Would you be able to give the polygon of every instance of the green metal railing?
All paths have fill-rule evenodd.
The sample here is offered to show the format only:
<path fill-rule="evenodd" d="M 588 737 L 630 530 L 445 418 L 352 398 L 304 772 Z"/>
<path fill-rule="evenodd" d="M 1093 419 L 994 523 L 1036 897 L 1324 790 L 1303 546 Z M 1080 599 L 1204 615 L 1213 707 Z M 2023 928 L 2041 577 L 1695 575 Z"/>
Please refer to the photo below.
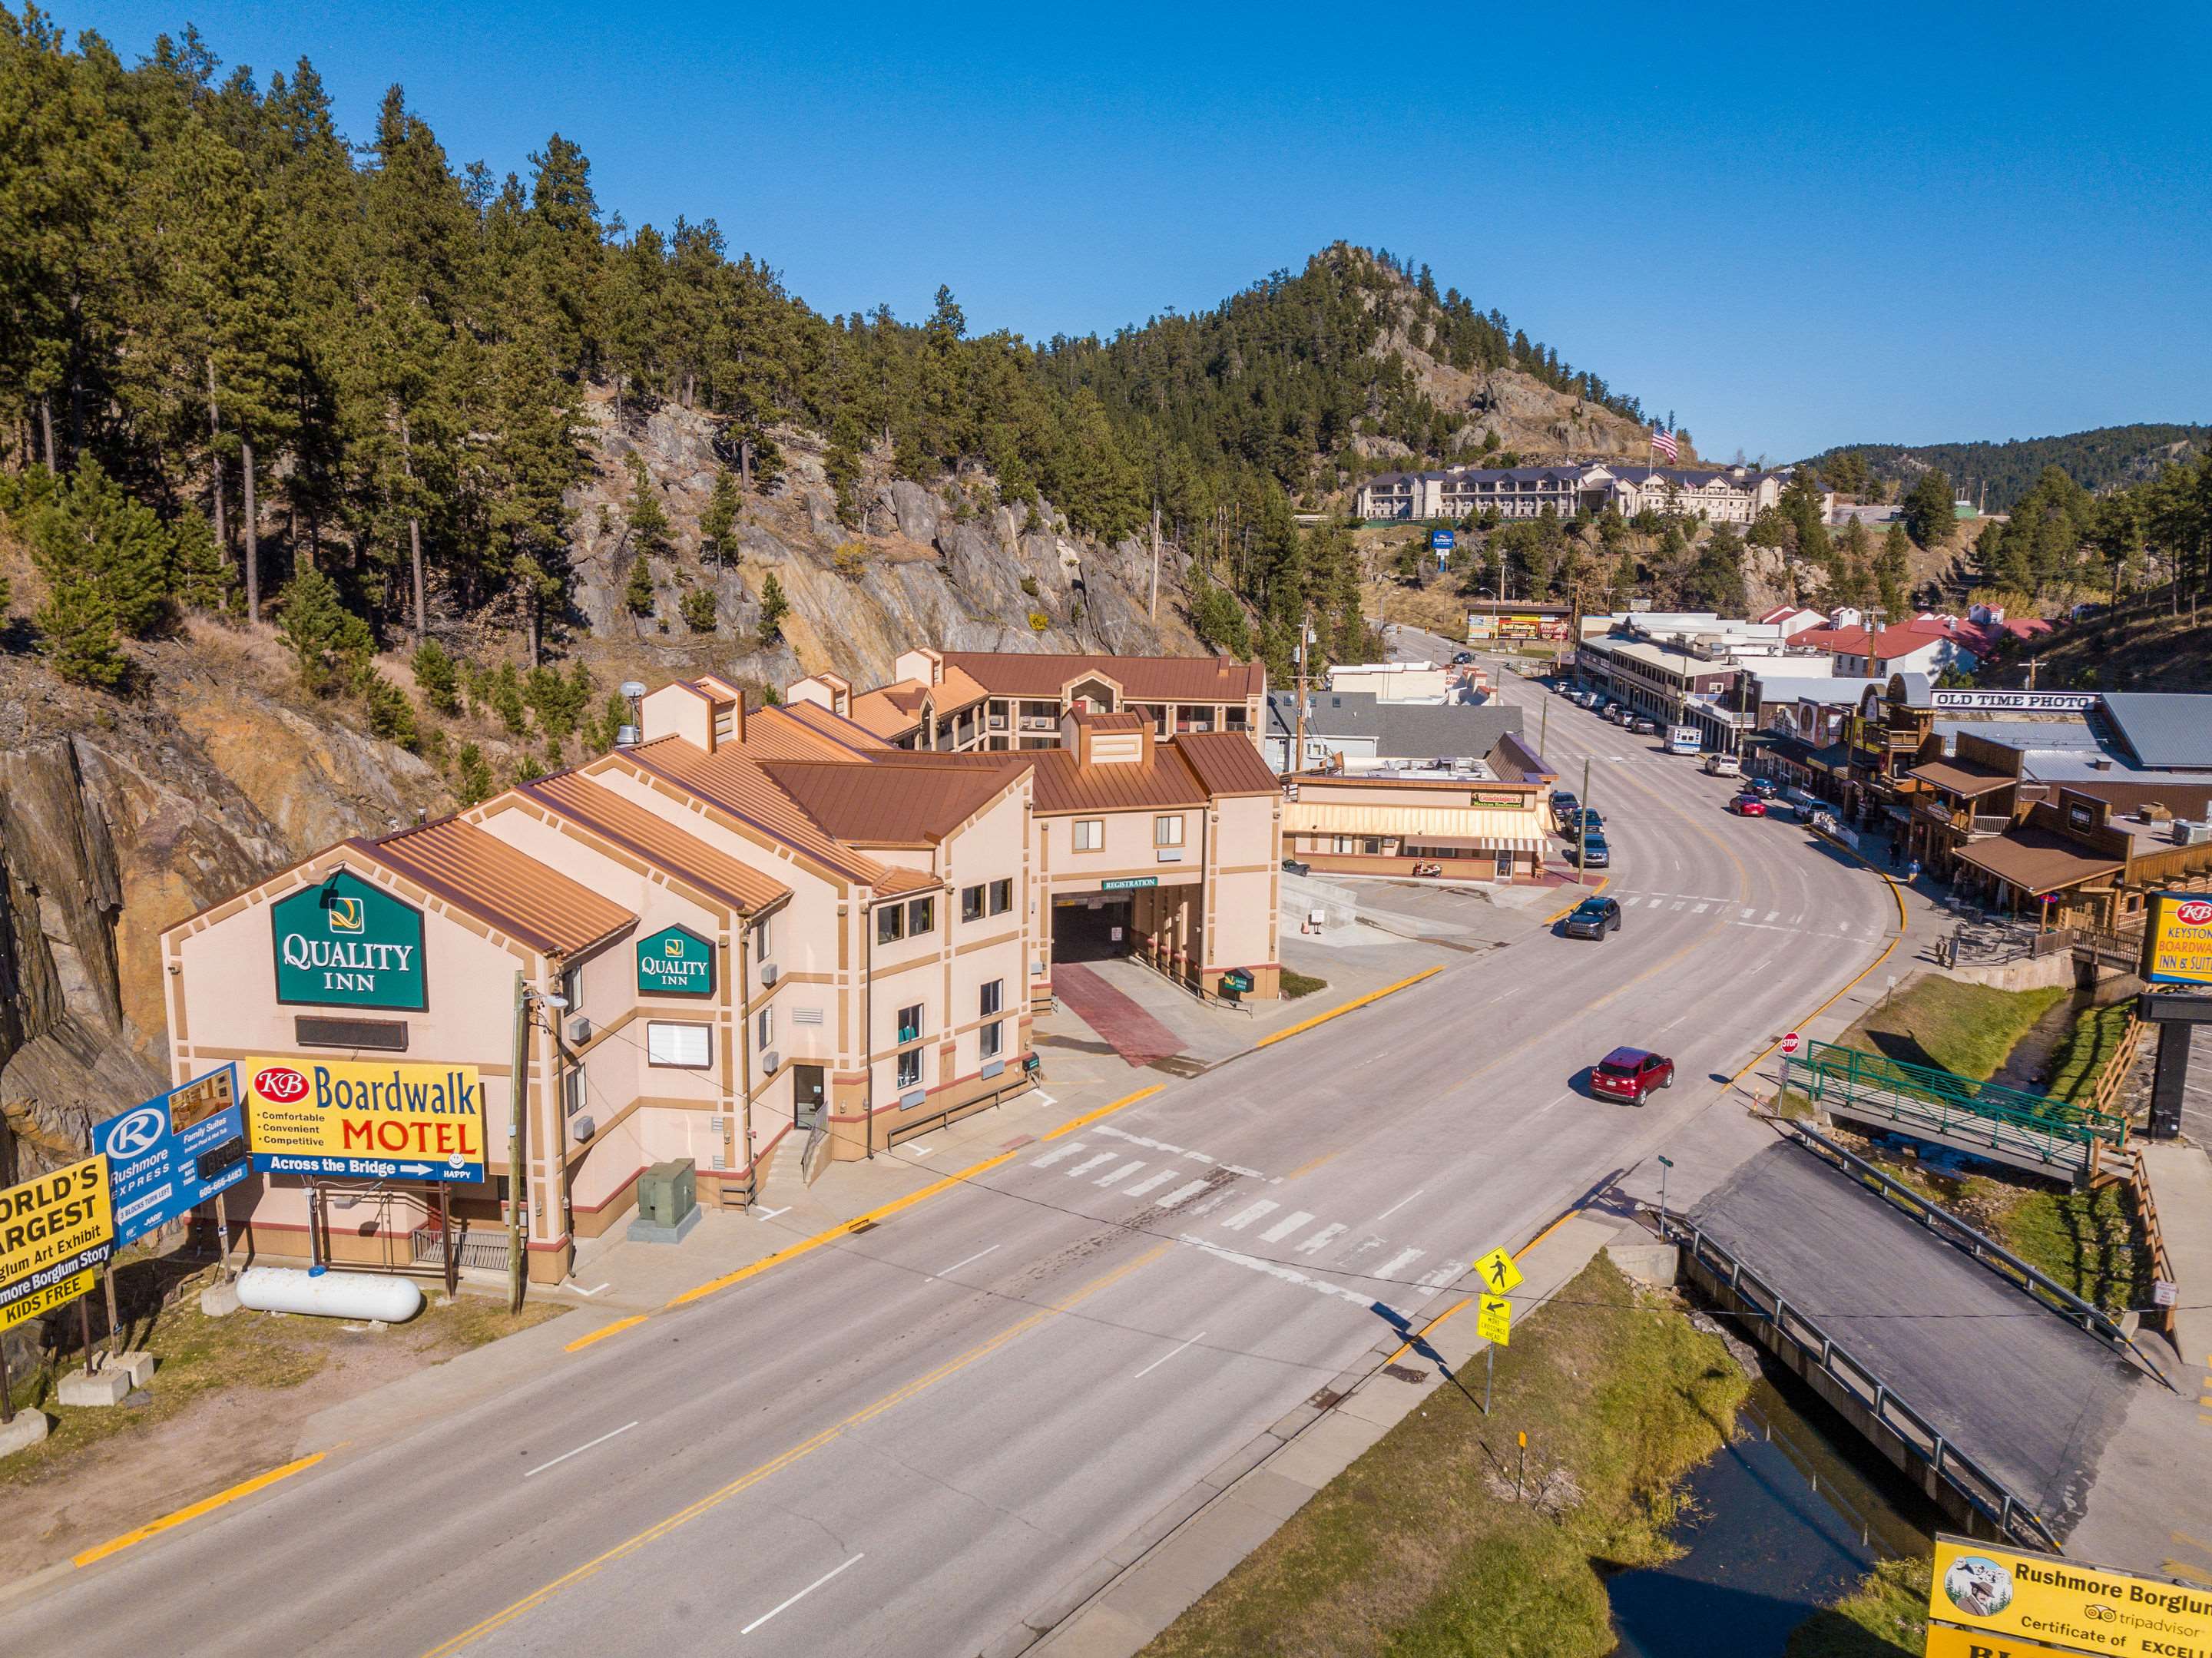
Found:
<path fill-rule="evenodd" d="M 2083 1146 L 2100 1142 L 2118 1147 L 2126 1142 L 2128 1127 L 2124 1117 L 1988 1082 L 1979 1082 L 1939 1068 L 1915 1065 L 1830 1043 L 1814 1042 L 1787 1061 L 1788 1084 L 1815 1101 L 1826 1101 L 1830 1087 L 1840 1089 L 1846 1103 L 1880 1096 L 1922 1103 L 1946 1121 L 1955 1112 L 1962 1127 L 2009 1127 Z"/>

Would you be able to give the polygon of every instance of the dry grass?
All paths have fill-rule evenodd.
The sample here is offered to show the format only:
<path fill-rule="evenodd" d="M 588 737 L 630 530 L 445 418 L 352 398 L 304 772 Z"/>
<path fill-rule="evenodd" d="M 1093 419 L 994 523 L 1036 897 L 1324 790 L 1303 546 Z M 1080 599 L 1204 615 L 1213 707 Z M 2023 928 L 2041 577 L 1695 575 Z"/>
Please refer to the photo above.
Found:
<path fill-rule="evenodd" d="M 1480 1412 L 1480 1376 L 1470 1368 L 1468 1393 L 1447 1382 L 1332 1483 L 1146 1649 L 1152 1658 L 1248 1658 L 1251 1655 L 1532 1658 L 1599 1658 L 1614 1645 L 1600 1564 L 1648 1564 L 1672 1558 L 1678 1479 L 1720 1448 L 1750 1383 L 1716 1337 L 1697 1332 L 1672 1301 L 1638 1291 L 1601 1256 L 1519 1330 L 1498 1360 L 1493 1414 Z M 1516 1433 L 1529 1433 L 1529 1498 L 1515 1496 Z"/>
<path fill-rule="evenodd" d="M 1784 1658 L 1917 1658 L 1925 1648 L 1931 1562 L 1924 1558 L 1882 1562 L 1845 1598 L 1818 1612 L 1791 1633 Z"/>

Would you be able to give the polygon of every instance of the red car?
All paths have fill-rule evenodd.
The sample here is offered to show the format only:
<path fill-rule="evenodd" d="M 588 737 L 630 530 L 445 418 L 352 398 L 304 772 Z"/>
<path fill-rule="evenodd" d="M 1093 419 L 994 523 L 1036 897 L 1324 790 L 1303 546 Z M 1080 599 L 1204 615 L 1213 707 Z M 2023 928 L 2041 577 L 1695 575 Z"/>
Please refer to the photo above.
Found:
<path fill-rule="evenodd" d="M 1762 817 L 1767 814 L 1768 808 L 1767 802 L 1758 794 L 1746 793 L 1736 797 L 1729 803 L 1728 810 L 1741 817 Z"/>
<path fill-rule="evenodd" d="M 1653 1053 L 1621 1046 L 1608 1054 L 1593 1067 L 1590 1078 L 1592 1089 L 1600 1095 L 1623 1099 L 1640 1107 L 1650 1091 L 1672 1086 L 1674 1067 L 1672 1060 Z"/>

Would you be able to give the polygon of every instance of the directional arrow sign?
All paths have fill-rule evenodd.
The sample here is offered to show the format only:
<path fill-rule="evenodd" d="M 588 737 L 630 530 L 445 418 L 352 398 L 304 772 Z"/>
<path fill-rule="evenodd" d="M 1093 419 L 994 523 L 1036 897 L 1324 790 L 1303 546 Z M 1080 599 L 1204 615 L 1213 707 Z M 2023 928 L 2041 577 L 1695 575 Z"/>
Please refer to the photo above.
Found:
<path fill-rule="evenodd" d="M 1475 1262 L 1475 1268 L 1486 1290 L 1496 1295 L 1504 1295 L 1522 1284 L 1522 1277 L 1511 1255 L 1501 1246 L 1481 1257 Z"/>
<path fill-rule="evenodd" d="M 1483 1339 L 1495 1346 L 1510 1346 L 1512 1303 L 1504 1297 L 1485 1295 L 1479 1299 L 1478 1331 Z"/>

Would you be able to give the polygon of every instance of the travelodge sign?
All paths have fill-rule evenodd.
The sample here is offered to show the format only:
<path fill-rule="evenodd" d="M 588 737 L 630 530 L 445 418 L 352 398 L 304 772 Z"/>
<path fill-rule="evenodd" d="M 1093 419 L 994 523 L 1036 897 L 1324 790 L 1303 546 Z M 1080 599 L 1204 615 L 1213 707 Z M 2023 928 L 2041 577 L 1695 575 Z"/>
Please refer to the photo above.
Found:
<path fill-rule="evenodd" d="M 428 1007 L 423 955 L 424 926 L 422 913 L 374 884 L 341 868 L 320 884 L 302 889 L 271 906 L 272 940 L 278 1002 L 422 1011 Z"/>

